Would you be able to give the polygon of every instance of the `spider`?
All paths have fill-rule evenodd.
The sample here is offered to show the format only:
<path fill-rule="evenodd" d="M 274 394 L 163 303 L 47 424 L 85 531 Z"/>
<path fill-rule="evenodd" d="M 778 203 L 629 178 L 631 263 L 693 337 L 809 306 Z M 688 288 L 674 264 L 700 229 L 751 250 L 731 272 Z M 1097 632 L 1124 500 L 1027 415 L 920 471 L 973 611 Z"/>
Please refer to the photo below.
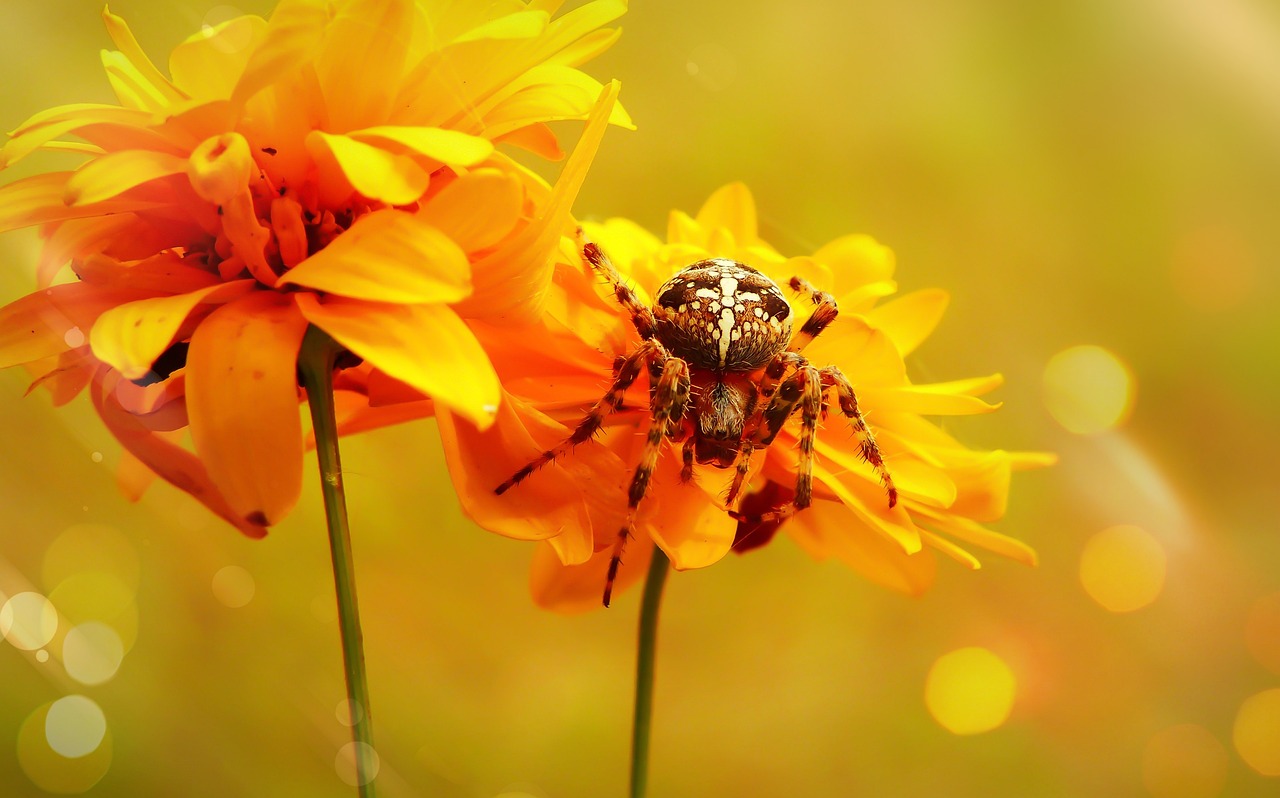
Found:
<path fill-rule="evenodd" d="M 653 308 L 645 306 L 596 244 L 583 244 L 582 257 L 610 283 L 617 301 L 629 314 L 642 342 L 615 361 L 612 385 L 563 442 L 539 455 L 494 490 L 500 495 L 574 447 L 594 437 L 610 414 L 622 409 L 626 391 L 647 367 L 650 387 L 650 428 L 628 491 L 628 511 L 613 548 L 602 599 L 607 608 L 627 538 L 631 536 L 637 509 L 648 489 L 664 437 L 682 445 L 681 483 L 691 482 L 695 463 L 736 469 L 725 502 L 731 508 L 749 474 L 753 453 L 770 446 L 789 417 L 800 411 L 799 455 L 794 498 L 787 504 L 756 516 L 730 510 L 731 517 L 750 523 L 780 522 L 811 505 L 812 495 L 813 446 L 819 419 L 826 416 L 828 392 L 834 390 L 840 410 L 861 437 L 860 454 L 873 468 L 887 493 L 889 508 L 896 506 L 897 492 L 874 437 L 861 412 L 852 385 L 836 366 L 813 367 L 801 351 L 839 315 L 835 299 L 798 276 L 788 281 L 792 290 L 812 301 L 815 310 L 793 336 L 791 306 L 774 280 L 744 263 L 722 258 L 705 259 L 686 267 L 659 288 Z"/>

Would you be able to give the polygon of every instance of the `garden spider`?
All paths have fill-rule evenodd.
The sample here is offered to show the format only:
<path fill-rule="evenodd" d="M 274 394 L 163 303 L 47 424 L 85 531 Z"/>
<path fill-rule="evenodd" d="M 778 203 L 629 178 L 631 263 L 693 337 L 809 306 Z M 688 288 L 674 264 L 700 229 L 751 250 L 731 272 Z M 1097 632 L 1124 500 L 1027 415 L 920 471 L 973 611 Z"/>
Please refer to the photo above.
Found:
<path fill-rule="evenodd" d="M 811 504 L 814 439 L 819 418 L 825 416 L 827 391 L 834 389 L 839 408 L 861 435 L 860 454 L 873 467 L 887 493 L 890 509 L 897 503 L 897 492 L 871 430 L 867 427 L 851 384 L 836 366 L 812 367 L 801 351 L 838 316 L 836 301 L 798 276 L 790 279 L 790 287 L 816 306 L 797 334 L 792 334 L 792 308 L 774 280 L 744 264 L 721 257 L 700 261 L 680 271 L 658 289 L 655 306 L 646 307 L 595 243 L 585 243 L 582 257 L 611 284 L 616 299 L 628 312 L 642 340 L 636 348 L 615 362 L 613 383 L 604 397 L 597 401 L 568 438 L 543 453 L 495 489 L 500 495 L 562 454 L 593 437 L 611 413 L 621 410 L 626 392 L 647 365 L 649 373 L 651 422 L 644 447 L 628 490 L 628 513 L 614 544 L 602 600 L 607 608 L 626 540 L 630 536 L 638 506 L 645 495 L 665 437 L 683 443 L 681 482 L 692 480 L 694 462 L 736 470 L 725 504 L 731 507 L 744 485 L 754 452 L 770 446 L 788 418 L 799 408 L 801 420 L 796 486 L 792 502 L 754 517 L 730 510 L 732 517 L 751 523 L 780 522 Z"/>

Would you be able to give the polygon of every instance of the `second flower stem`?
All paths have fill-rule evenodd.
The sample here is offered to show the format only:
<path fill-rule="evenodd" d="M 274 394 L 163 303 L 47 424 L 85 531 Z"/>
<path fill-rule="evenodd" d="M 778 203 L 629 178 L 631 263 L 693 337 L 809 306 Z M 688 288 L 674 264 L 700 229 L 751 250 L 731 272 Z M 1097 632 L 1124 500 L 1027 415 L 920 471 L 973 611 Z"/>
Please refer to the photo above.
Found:
<path fill-rule="evenodd" d="M 662 594 L 669 568 L 668 558 L 662 550 L 655 545 L 644 585 L 639 628 L 633 725 L 630 798 L 644 798 L 647 789 L 649 748 L 651 726 L 657 625 Z"/>
<path fill-rule="evenodd" d="M 356 592 L 352 552 L 339 451 L 333 391 L 333 370 L 336 356 L 341 349 L 327 333 L 313 326 L 308 328 L 299 353 L 298 364 L 302 383 L 307 395 L 313 425 L 333 566 L 349 709 L 353 735 L 357 785 L 361 798 L 375 798 L 374 780 L 376 770 L 367 680 Z"/>

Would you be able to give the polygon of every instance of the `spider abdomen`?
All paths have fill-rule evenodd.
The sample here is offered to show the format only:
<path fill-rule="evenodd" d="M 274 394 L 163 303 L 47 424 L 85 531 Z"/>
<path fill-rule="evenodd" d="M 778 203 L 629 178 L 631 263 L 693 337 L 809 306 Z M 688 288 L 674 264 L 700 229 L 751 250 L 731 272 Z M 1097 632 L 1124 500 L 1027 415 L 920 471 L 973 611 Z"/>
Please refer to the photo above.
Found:
<path fill-rule="evenodd" d="M 778 285 L 767 276 L 744 264 L 732 260 L 717 258 L 698 262 L 682 270 L 658 289 L 654 310 L 657 337 L 670 353 L 684 360 L 693 368 L 713 370 L 720 373 L 753 371 L 764 366 L 788 346 L 791 336 L 791 308 Z"/>

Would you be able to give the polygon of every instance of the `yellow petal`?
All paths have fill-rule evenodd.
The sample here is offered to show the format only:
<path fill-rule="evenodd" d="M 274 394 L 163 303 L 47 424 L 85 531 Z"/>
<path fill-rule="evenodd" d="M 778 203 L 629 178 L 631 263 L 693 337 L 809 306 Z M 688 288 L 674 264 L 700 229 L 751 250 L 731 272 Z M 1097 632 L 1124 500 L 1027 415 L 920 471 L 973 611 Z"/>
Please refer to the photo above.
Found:
<path fill-rule="evenodd" d="M 174 83 L 189 96 L 202 99 L 229 98 L 251 58 L 267 33 L 267 22 L 259 17 L 246 15 L 231 19 L 192 35 L 174 48 L 170 55 L 169 64 Z"/>
<path fill-rule="evenodd" d="M 507 171 L 496 169 L 479 169 L 461 176 L 451 182 L 430 200 L 417 216 L 455 242 L 466 252 L 472 252 L 495 245 L 509 234 L 519 220 L 523 208 L 524 194 L 522 185 L 517 177 Z M 476 209 L 484 209 L 482 214 Z"/>
<path fill-rule="evenodd" d="M 321 45 L 330 10 L 324 4 L 308 2 L 281 2 L 269 18 L 265 35 L 260 45 L 254 50 L 238 79 L 231 95 L 232 106 L 239 108 L 266 87 L 279 80 L 281 75 L 293 75 L 300 66 L 312 62 Z"/>
<path fill-rule="evenodd" d="M 173 85 L 154 65 L 139 44 L 124 19 L 103 8 L 103 19 L 109 35 L 123 57 L 131 64 L 139 79 L 147 85 L 146 95 L 162 98 L 161 107 L 174 104 L 188 98 L 186 94 Z"/>
<path fill-rule="evenodd" d="M 260 538 L 266 534 L 265 526 L 250 520 L 233 510 L 209 477 L 205 467 L 197 457 L 159 434 L 143 426 L 134 416 L 123 409 L 115 397 L 116 377 L 109 374 L 105 379 L 96 381 L 92 393 L 94 405 L 108 430 L 128 451 L 148 468 L 176 487 L 192 495 L 212 511 L 251 537 Z"/>
<path fill-rule="evenodd" d="M 926 289 L 907 294 L 893 301 L 872 310 L 867 316 L 870 323 L 887 333 L 904 357 L 914 351 L 935 329 L 943 316 L 949 301 L 947 292 L 937 289 Z"/>
<path fill-rule="evenodd" d="M 432 127 L 394 126 L 386 125 L 352 131 L 347 134 L 351 139 L 377 146 L 383 146 L 387 142 L 392 142 L 440 163 L 459 166 L 473 166 L 482 162 L 492 154 L 494 148 L 490 139 L 470 135 L 454 130 Z"/>
<path fill-rule="evenodd" d="M 907 554 L 918 552 L 922 546 L 918 531 L 902 503 L 889 509 L 885 493 L 879 485 L 874 485 L 851 474 L 835 475 L 820 465 L 814 465 L 813 478 L 832 491 L 843 504 L 872 529 L 897 545 Z"/>
<path fill-rule="evenodd" d="M 470 330 L 454 311 L 443 305 L 409 305 L 368 302 L 331 297 L 323 303 L 311 294 L 299 293 L 296 297 L 299 308 L 308 321 L 324 330 L 340 343 L 381 371 L 431 397 L 436 403 L 450 408 L 483 429 L 492 424 L 498 409 L 500 390 L 498 379 L 485 352 Z"/>
<path fill-rule="evenodd" d="M 953 513 L 979 521 L 996 521 L 1006 513 L 1011 474 L 1010 458 L 1003 451 L 989 452 L 979 461 L 967 466 L 950 468 L 947 472 L 957 488 L 957 500 L 950 508 Z"/>
<path fill-rule="evenodd" d="M 331 130 L 341 132 L 365 127 L 387 119 L 404 70 L 413 18 L 412 0 L 352 0 L 339 6 L 326 28 L 325 39 L 315 67 L 324 95 Z"/>
<path fill-rule="evenodd" d="M 112 153 L 88 162 L 67 180 L 63 201 L 70 206 L 86 206 L 116 197 L 134 187 L 172 175 L 183 174 L 187 171 L 187 159 L 166 153 L 147 150 L 127 150 Z"/>
<path fill-rule="evenodd" d="M 92 125 L 109 124 L 144 126 L 150 119 L 150 114 L 134 109 L 123 108 L 113 105 L 85 104 L 74 104 L 51 109 L 28 120 L 11 134 L 11 138 L 0 151 L 0 169 L 7 168 L 41 147 L 59 137 Z"/>
<path fill-rule="evenodd" d="M 100 55 L 102 63 L 112 89 L 121 105 L 132 109 L 155 113 L 162 113 L 168 108 L 171 102 L 162 89 L 151 82 L 126 55 L 118 51 L 101 50 Z"/>
<path fill-rule="evenodd" d="M 534 154 L 552 161 L 558 161 L 566 157 L 554 133 L 547 124 L 533 124 L 509 132 L 499 137 L 494 137 L 494 143 L 506 143 L 526 150 Z"/>
<path fill-rule="evenodd" d="M 501 99 L 491 107 L 485 106 L 481 109 L 485 122 L 485 135 L 492 137 L 498 137 L 525 126 L 552 121 L 586 118 L 590 114 L 595 101 L 602 89 L 600 82 L 576 69 L 550 64 L 539 64 L 506 85 L 496 97 Z M 608 123 L 630 129 L 635 127 L 629 116 L 620 104 L 614 104 L 610 110 Z"/>
<path fill-rule="evenodd" d="M 362 216 L 328 245 L 286 273 L 280 281 L 346 297 L 382 302 L 423 304 L 428 303 L 455 303 L 470 293 L 470 266 L 466 255 L 455 242 L 426 222 L 409 213 L 391 209 L 382 209 Z"/>
<path fill-rule="evenodd" d="M 805 350 L 805 354 L 812 363 L 822 366 L 835 365 L 842 369 L 863 403 L 863 409 L 881 407 L 869 401 L 867 393 L 870 389 L 905 384 L 907 379 L 904 363 L 894 344 L 884 332 L 868 324 L 866 320 L 854 314 L 841 315 Z M 793 321 L 794 334 L 799 332 L 801 324 L 799 319 Z"/>
<path fill-rule="evenodd" d="M 1002 383 L 1003 379 L 998 373 L 987 377 L 941 383 L 887 387 L 875 386 L 859 392 L 868 407 L 880 407 L 896 412 L 929 415 L 966 415 L 993 412 L 1000 408 L 1001 404 L 990 404 L 972 395 L 987 392 Z"/>
<path fill-rule="evenodd" d="M 139 300 L 114 307 L 102 314 L 92 328 L 90 343 L 95 357 L 117 369 L 126 379 L 135 380 L 146 376 L 157 358 L 173 343 L 180 329 L 199 305 L 212 306 L 228 302 L 252 291 L 256 283 L 252 280 L 241 280 L 236 282 L 216 284 L 193 292 L 173 296 Z"/>
<path fill-rule="evenodd" d="M 36 175 L 0 187 L 0 232 L 37 224 L 135 211 L 157 207 L 162 203 L 143 199 L 118 198 L 91 206 L 67 206 L 63 201 L 66 191 L 67 182 L 74 172 L 55 172 Z"/>
<path fill-rule="evenodd" d="M 218 309 L 199 325 L 192 337 L 186 368 L 186 391 L 193 443 L 210 476 L 237 517 L 266 527 L 280 521 L 296 503 L 301 489 L 303 447 L 295 362 L 307 324 L 288 298 L 272 292 L 256 292 Z"/>
<path fill-rule="evenodd" d="M 747 186 L 739 181 L 720 188 L 708 198 L 696 216 L 697 223 L 704 229 L 726 228 L 741 245 L 748 245 L 757 239 L 757 215 L 754 200 Z"/>
<path fill-rule="evenodd" d="M 973 555 L 953 542 L 941 536 L 922 528 L 921 533 L 923 539 L 929 546 L 942 552 L 970 570 L 978 570 L 982 567 L 980 561 Z"/>
<path fill-rule="evenodd" d="M 973 521 L 950 514 L 924 508 L 918 511 L 923 518 L 922 522 L 935 527 L 961 540 L 983 548 L 1000 555 L 1028 565 L 1035 566 L 1038 560 L 1036 553 L 1033 548 L 1021 541 L 985 528 Z"/>
<path fill-rule="evenodd" d="M 344 135 L 313 131 L 306 138 L 306 149 L 317 159 L 330 158 L 353 189 L 365 197 L 392 205 L 406 205 L 417 201 L 427 189 L 430 179 L 428 173 L 409 156 L 390 152 L 385 149 L 365 143 Z"/>
<path fill-rule="evenodd" d="M 817 501 L 809 509 L 797 514 L 783 527 L 802 547 L 817 557 L 834 556 L 850 568 L 877 584 L 911 595 L 922 595 L 933 582 L 936 572 L 936 562 L 929 549 L 907 554 L 898 544 L 880 536 L 866 532 L 860 525 L 857 517 L 847 508 L 835 502 Z"/>
<path fill-rule="evenodd" d="M 950 507 L 957 499 L 957 486 L 946 472 L 911 457 L 894 458 L 890 455 L 887 459 L 889 463 L 888 468 L 900 495 L 937 507 Z M 844 471 L 856 474 L 871 484 L 879 486 L 879 479 L 872 467 L 861 457 L 858 440 L 849 429 L 833 428 L 829 417 L 828 426 L 818 438 L 815 449 L 824 461 L 832 464 L 831 471 L 838 474 Z M 833 443 L 842 441 L 843 445 Z"/>
<path fill-rule="evenodd" d="M 889 279 L 893 276 L 895 265 L 893 252 L 867 235 L 849 235 L 837 239 L 825 245 L 814 254 L 815 258 L 831 267 L 835 281 L 834 293 L 838 296 L 868 283 Z"/>

